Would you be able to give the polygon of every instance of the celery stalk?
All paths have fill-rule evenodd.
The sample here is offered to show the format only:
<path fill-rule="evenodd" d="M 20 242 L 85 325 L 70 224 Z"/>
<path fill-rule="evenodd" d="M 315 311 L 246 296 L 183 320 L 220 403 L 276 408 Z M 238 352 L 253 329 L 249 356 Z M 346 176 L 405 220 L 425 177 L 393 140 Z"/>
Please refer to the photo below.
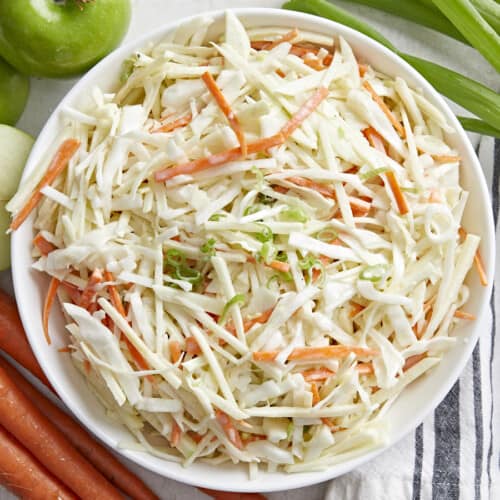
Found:
<path fill-rule="evenodd" d="M 500 73 L 500 37 L 481 15 L 469 0 L 433 0 L 433 2 L 438 8 L 456 27 L 464 36 L 492 65 Z"/>

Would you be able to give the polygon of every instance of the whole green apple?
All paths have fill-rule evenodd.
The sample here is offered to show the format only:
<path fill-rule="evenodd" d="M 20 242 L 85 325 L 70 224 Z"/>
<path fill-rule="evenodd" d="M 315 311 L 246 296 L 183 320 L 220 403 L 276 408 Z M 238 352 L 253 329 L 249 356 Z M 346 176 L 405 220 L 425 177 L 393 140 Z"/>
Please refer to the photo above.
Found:
<path fill-rule="evenodd" d="M 22 75 L 0 58 L 0 124 L 14 125 L 22 114 L 29 94 L 29 79 L 24 75 Z"/>
<path fill-rule="evenodd" d="M 130 0 L 0 0 L 0 55 L 22 73 L 43 77 L 65 77 L 84 72 L 115 48 L 126 34 L 131 16 Z"/>

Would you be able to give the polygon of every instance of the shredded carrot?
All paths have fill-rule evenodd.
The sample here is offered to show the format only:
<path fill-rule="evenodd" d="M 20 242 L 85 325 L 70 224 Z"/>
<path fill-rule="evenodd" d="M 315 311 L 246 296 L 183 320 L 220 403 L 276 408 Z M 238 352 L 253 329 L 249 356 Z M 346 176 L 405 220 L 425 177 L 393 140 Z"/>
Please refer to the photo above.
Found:
<path fill-rule="evenodd" d="M 377 104 L 390 121 L 394 128 L 402 138 L 405 138 L 405 131 L 403 127 L 400 122 L 396 119 L 394 115 L 387 106 L 383 100 L 375 91 L 371 85 L 368 81 L 363 81 L 363 87 L 368 91 L 372 98 Z"/>
<path fill-rule="evenodd" d="M 358 67 L 359 75 L 362 79 L 366 73 L 368 69 L 368 66 L 363 64 L 358 64 Z"/>
<path fill-rule="evenodd" d="M 231 443 L 239 449 L 243 449 L 243 444 L 238 430 L 234 426 L 231 420 L 228 415 L 217 408 L 216 413 L 216 418 L 221 427 Z"/>
<path fill-rule="evenodd" d="M 450 155 L 438 155 L 432 154 L 431 156 L 436 163 L 451 163 L 458 162 L 462 161 L 460 156 Z"/>
<path fill-rule="evenodd" d="M 470 313 L 463 311 L 457 309 L 454 314 L 454 317 L 466 320 L 475 320 L 476 318 L 476 316 Z"/>
<path fill-rule="evenodd" d="M 174 419 L 172 426 L 170 440 L 171 446 L 176 447 L 177 447 L 180 441 L 182 433 L 182 431 L 180 427 Z"/>
<path fill-rule="evenodd" d="M 71 353 L 72 351 L 73 350 L 69 348 L 71 347 L 65 346 L 67 347 L 59 348 L 58 351 L 60 353 Z"/>
<path fill-rule="evenodd" d="M 356 316 L 358 314 L 365 309 L 365 306 L 363 306 L 355 302 L 351 301 L 350 303 L 351 307 L 351 311 L 349 315 L 352 318 Z"/>
<path fill-rule="evenodd" d="M 415 365 L 426 357 L 427 357 L 427 353 L 425 352 L 423 353 L 411 356 L 407 358 L 403 367 L 403 372 L 407 371 Z"/>
<path fill-rule="evenodd" d="M 289 189 L 283 186 L 277 185 L 273 185 L 272 188 L 275 191 L 282 194 L 286 194 L 289 190 Z"/>
<path fill-rule="evenodd" d="M 488 281 L 482 257 L 479 248 L 476 252 L 474 259 L 474 265 L 479 276 L 479 279 L 482 286 L 488 286 Z M 459 234 L 461 238 L 465 238 L 467 236 L 467 232 L 461 227 L 459 229 Z"/>
<path fill-rule="evenodd" d="M 12 221 L 10 227 L 11 230 L 17 230 L 35 208 L 41 200 L 43 196 L 41 190 L 46 186 L 51 185 L 59 175 L 67 166 L 70 160 L 76 152 L 80 145 L 80 141 L 73 139 L 67 139 L 62 143 L 51 162 L 46 172 L 40 181 L 32 194 L 22 209 L 17 214 Z"/>
<path fill-rule="evenodd" d="M 308 99 L 282 128 L 280 132 L 286 138 L 290 137 L 293 133 L 312 113 L 328 95 L 329 91 L 326 87 L 319 87 L 313 95 Z"/>
<path fill-rule="evenodd" d="M 309 179 L 301 177 L 290 177 L 286 179 L 292 183 L 298 186 L 307 188 L 312 189 L 316 191 L 322 195 L 329 198 L 335 198 L 335 191 L 331 188 L 323 184 L 315 182 Z"/>
<path fill-rule="evenodd" d="M 166 123 L 155 129 L 151 130 L 151 133 L 165 133 L 187 126 L 192 120 L 192 113 L 187 114 L 167 123 Z"/>
<path fill-rule="evenodd" d="M 33 244 L 39 251 L 42 256 L 46 256 L 57 248 L 57 247 L 48 241 L 43 237 L 41 233 L 38 233 L 33 240 Z"/>
<path fill-rule="evenodd" d="M 275 73 L 282 78 L 285 78 L 286 74 L 280 69 L 278 69 L 280 68 L 276 69 Z"/>
<path fill-rule="evenodd" d="M 264 50 L 270 50 L 274 48 L 282 43 L 287 42 L 289 42 L 296 38 L 299 34 L 298 30 L 295 27 L 294 29 L 286 33 L 277 39 L 271 42 L 270 42 L 263 47 Z"/>
<path fill-rule="evenodd" d="M 312 405 L 315 406 L 321 399 L 317 385 L 315 382 L 311 382 L 310 385 L 311 385 L 312 399 Z"/>
<path fill-rule="evenodd" d="M 172 339 L 169 343 L 170 354 L 172 363 L 177 363 L 181 356 L 181 351 L 179 342 Z"/>
<path fill-rule="evenodd" d="M 154 177 L 157 182 L 163 182 L 179 175 L 189 175 L 227 163 L 236 160 L 242 156 L 241 146 L 228 150 L 172 167 L 163 168 L 155 172 Z M 284 143 L 285 139 L 281 133 L 252 142 L 247 145 L 247 153 L 252 154 L 265 151 L 273 147 L 278 146 Z"/>
<path fill-rule="evenodd" d="M 283 262 L 274 260 L 267 264 L 267 266 L 278 271 L 283 272 L 289 272 L 290 270 L 290 264 Z"/>
<path fill-rule="evenodd" d="M 359 198 L 356 198 L 352 196 L 349 196 L 348 199 L 353 215 L 357 217 L 361 217 L 366 216 L 369 212 L 371 208 L 371 203 Z"/>
<path fill-rule="evenodd" d="M 300 347 L 293 349 L 287 359 L 288 360 L 320 360 L 334 358 L 343 358 L 353 353 L 359 356 L 375 356 L 379 354 L 376 350 L 365 348 L 337 345 L 332 346 L 316 347 Z M 274 361 L 280 351 L 257 351 L 252 353 L 254 361 L 261 361 L 265 362 Z"/>
<path fill-rule="evenodd" d="M 198 444 L 203 438 L 203 436 L 193 431 L 188 431 L 188 435 L 194 442 Z"/>
<path fill-rule="evenodd" d="M 305 58 L 304 60 L 304 64 L 318 71 L 324 70 L 325 66 L 322 61 L 316 58 Z"/>
<path fill-rule="evenodd" d="M 209 72 L 205 72 L 201 78 L 214 98 L 217 104 L 227 119 L 231 127 L 238 139 L 243 157 L 247 157 L 247 146 L 245 136 L 242 128 L 238 119 L 213 77 Z"/>
<path fill-rule="evenodd" d="M 369 362 L 367 363 L 357 363 L 356 368 L 359 374 L 365 375 L 369 375 L 374 373 L 374 370 L 373 363 Z"/>
<path fill-rule="evenodd" d="M 62 287 L 69 296 L 73 303 L 75 304 L 79 304 L 81 295 L 81 293 L 77 286 L 73 284 L 66 281 L 64 281 L 60 283 Z"/>
<path fill-rule="evenodd" d="M 185 341 L 186 345 L 186 352 L 191 355 L 200 355 L 202 352 L 200 348 L 198 343 L 194 337 L 187 337 Z"/>
<path fill-rule="evenodd" d="M 248 319 L 243 322 L 243 330 L 246 332 L 250 330 L 254 325 L 266 323 L 270 317 L 273 311 L 273 308 L 271 308 L 257 316 L 251 319 Z M 230 331 L 234 335 L 236 333 L 234 325 L 230 324 L 226 326 L 226 330 Z"/>
<path fill-rule="evenodd" d="M 267 436 L 266 435 L 256 434 L 251 434 L 241 440 L 244 446 L 252 442 L 258 441 L 265 440 L 267 439 Z"/>
<path fill-rule="evenodd" d="M 88 309 L 91 304 L 95 299 L 98 290 L 98 286 L 103 282 L 103 276 L 101 270 L 95 269 L 92 273 L 88 282 L 80 297 L 78 305 L 83 308 Z"/>
<path fill-rule="evenodd" d="M 83 362 L 84 369 L 87 375 L 89 375 L 91 371 L 91 364 L 89 360 L 85 359 Z"/>
<path fill-rule="evenodd" d="M 310 382 L 323 381 L 327 379 L 336 373 L 327 368 L 320 368 L 318 369 L 310 369 L 301 373 L 303 377 L 306 382 Z"/>
<path fill-rule="evenodd" d="M 53 277 L 51 280 L 44 303 L 43 312 L 43 329 L 45 338 L 48 345 L 50 345 L 51 341 L 49 333 L 49 319 L 50 313 L 60 282 L 58 279 Z"/>
<path fill-rule="evenodd" d="M 336 425 L 332 423 L 330 418 L 324 417 L 321 418 L 322 423 L 326 425 L 330 428 L 331 432 L 336 432 L 343 429 L 341 427 Z"/>

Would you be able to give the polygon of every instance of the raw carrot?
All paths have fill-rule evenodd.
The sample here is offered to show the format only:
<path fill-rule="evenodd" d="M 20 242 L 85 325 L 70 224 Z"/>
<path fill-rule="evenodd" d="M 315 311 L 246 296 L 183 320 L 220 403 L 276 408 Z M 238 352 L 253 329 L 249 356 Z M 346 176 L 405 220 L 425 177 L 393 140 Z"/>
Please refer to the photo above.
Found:
<path fill-rule="evenodd" d="M 267 264 L 267 266 L 278 271 L 283 272 L 289 272 L 290 270 L 290 264 L 283 262 L 274 260 Z"/>
<path fill-rule="evenodd" d="M 463 311 L 457 309 L 454 314 L 454 317 L 467 320 L 475 320 L 476 318 L 476 316 L 470 313 Z"/>
<path fill-rule="evenodd" d="M 415 365 L 426 357 L 427 357 L 427 353 L 425 352 L 423 353 L 411 356 L 407 358 L 403 367 L 403 372 L 407 371 Z"/>
<path fill-rule="evenodd" d="M 173 421 L 170 438 L 170 442 L 171 446 L 176 447 L 177 447 L 180 441 L 182 435 L 182 431 L 180 427 L 174 419 Z"/>
<path fill-rule="evenodd" d="M 186 343 L 186 352 L 191 355 L 199 355 L 202 353 L 201 348 L 200 348 L 198 343 L 194 337 L 187 337 L 185 341 Z"/>
<path fill-rule="evenodd" d="M 177 363 L 181 356 L 181 351 L 179 342 L 172 339 L 169 343 L 169 347 L 171 359 L 172 363 Z"/>
<path fill-rule="evenodd" d="M 51 421 L 45 417 L 27 397 L 18 389 L 5 370 L 0 367 L 0 424 L 28 449 L 43 465 L 81 498 L 91 498 L 122 499 L 121 495 L 113 485 L 85 459 L 77 451 Z"/>
<path fill-rule="evenodd" d="M 69 297 L 72 301 L 75 304 L 79 304 L 81 293 L 78 287 L 75 285 L 66 281 L 62 281 L 61 286 L 69 296 Z"/>
<path fill-rule="evenodd" d="M 304 64 L 318 71 L 324 70 L 325 66 L 322 61 L 316 58 L 305 58 L 304 60 Z"/>
<path fill-rule="evenodd" d="M 321 400 L 318 388 L 316 383 L 315 382 L 311 382 L 310 385 L 311 385 L 312 399 L 312 405 L 314 406 Z"/>
<path fill-rule="evenodd" d="M 312 369 L 302 372 L 303 379 L 307 382 L 324 381 L 336 373 L 327 368 L 320 368 L 318 369 Z"/>
<path fill-rule="evenodd" d="M 14 230 L 18 229 L 38 204 L 43 197 L 41 190 L 46 186 L 52 184 L 59 175 L 67 166 L 70 160 L 76 152 L 80 145 L 79 141 L 75 139 L 66 139 L 59 148 L 49 166 L 46 172 L 40 181 L 29 199 L 21 210 L 16 215 L 11 222 L 10 229 Z"/>
<path fill-rule="evenodd" d="M 300 347 L 293 349 L 287 359 L 288 360 L 320 360 L 334 358 L 343 358 L 353 353 L 359 356 L 375 356 L 379 354 L 378 351 L 367 348 L 356 347 L 337 345 L 332 346 L 316 347 Z M 274 361 L 280 351 L 257 351 L 253 353 L 253 359 L 256 361 Z"/>
<path fill-rule="evenodd" d="M 58 428 L 77 450 L 105 476 L 125 493 L 136 500 L 153 500 L 158 497 L 136 476 L 117 460 L 105 447 L 100 444 L 73 419 L 42 394 L 30 383 L 12 366 L 0 357 L 0 367 L 4 369 L 15 384 L 34 405 Z"/>
<path fill-rule="evenodd" d="M 369 212 L 371 208 L 371 203 L 366 201 L 362 199 L 351 196 L 348 196 L 348 199 L 353 215 L 357 217 L 361 217 L 366 216 Z"/>
<path fill-rule="evenodd" d="M 95 269 L 92 273 L 85 288 L 81 294 L 78 305 L 84 309 L 88 309 L 91 303 L 95 301 L 96 293 L 97 295 L 99 285 L 103 283 L 103 275 L 101 270 Z"/>
<path fill-rule="evenodd" d="M 358 64 L 358 69 L 359 75 L 362 79 L 366 73 L 368 69 L 368 66 L 363 64 Z"/>
<path fill-rule="evenodd" d="M 460 156 L 450 155 L 438 155 L 432 154 L 431 156 L 435 163 L 451 163 L 458 162 L 462 161 Z"/>
<path fill-rule="evenodd" d="M 50 384 L 43 372 L 31 349 L 26 337 L 23 326 L 20 319 L 14 299 L 4 292 L 0 290 L 0 349 L 10 356 L 21 365 L 42 381 L 47 387 L 51 388 Z"/>
<path fill-rule="evenodd" d="M 326 425 L 330 428 L 331 432 L 336 432 L 342 429 L 341 427 L 336 425 L 331 422 L 331 419 L 326 417 L 322 417 L 321 419 L 322 423 Z"/>
<path fill-rule="evenodd" d="M 238 147 L 185 163 L 171 167 L 162 168 L 154 173 L 155 182 L 163 182 L 179 175 L 189 175 L 227 163 L 241 158 L 242 154 L 241 147 Z M 252 142 L 247 145 L 247 153 L 252 154 L 262 152 L 284 143 L 285 139 L 282 134 L 278 134 Z"/>
<path fill-rule="evenodd" d="M 277 39 L 271 42 L 270 42 L 263 47 L 264 50 L 271 50 L 282 43 L 287 42 L 289 42 L 296 38 L 299 34 L 299 32 L 295 27 L 294 29 L 288 32 L 281 36 Z"/>
<path fill-rule="evenodd" d="M 245 332 L 251 329 L 254 325 L 258 324 L 262 324 L 267 322 L 272 314 L 274 308 L 270 308 L 254 318 L 244 321 L 244 324 L 243 324 Z"/>
<path fill-rule="evenodd" d="M 224 95 L 212 76 L 209 72 L 205 72 L 202 76 L 203 81 L 214 98 L 217 104 L 227 119 L 239 142 L 242 156 L 247 157 L 247 146 L 245 136 L 242 128 L 238 119 Z"/>
<path fill-rule="evenodd" d="M 488 282 L 486 272 L 484 266 L 483 260 L 479 248 L 476 252 L 474 259 L 474 265 L 476 268 L 482 286 L 487 286 Z M 467 233 L 461 226 L 459 229 L 459 235 L 463 238 L 467 237 Z"/>
<path fill-rule="evenodd" d="M 359 374 L 365 375 L 369 375 L 374 373 L 374 368 L 372 363 L 370 362 L 366 362 L 368 363 L 357 363 L 356 368 Z"/>
<path fill-rule="evenodd" d="M 188 125 L 192 121 L 192 117 L 191 112 L 187 114 L 167 123 L 164 124 L 157 128 L 152 130 L 151 133 L 166 133 Z"/>
<path fill-rule="evenodd" d="M 312 189 L 316 191 L 322 195 L 329 198 L 335 198 L 335 191 L 331 188 L 323 184 L 312 181 L 310 179 L 299 177 L 290 177 L 286 179 L 292 183 L 298 186 Z"/>
<path fill-rule="evenodd" d="M 57 278 L 53 277 L 51 280 L 44 303 L 43 311 L 42 316 L 42 321 L 44 334 L 47 344 L 50 345 L 51 341 L 49 333 L 49 318 L 51 309 L 55 298 L 57 294 L 57 291 L 61 282 Z"/>
<path fill-rule="evenodd" d="M 280 132 L 286 138 L 290 137 L 296 129 L 300 126 L 328 95 L 329 91 L 326 87 L 319 87 L 313 95 L 308 99 L 282 128 Z"/>
<path fill-rule="evenodd" d="M 403 127 L 400 122 L 399 122 L 380 96 L 376 92 L 368 81 L 364 81 L 363 86 L 368 92 L 386 116 L 390 121 L 396 131 L 397 131 L 401 138 L 405 138 L 405 131 Z"/>
<path fill-rule="evenodd" d="M 46 256 L 54 250 L 58 248 L 43 237 L 41 233 L 38 233 L 33 240 L 33 244 L 39 251 L 42 256 Z"/>
<path fill-rule="evenodd" d="M 351 311 L 349 315 L 352 318 L 356 316 L 358 314 L 365 309 L 365 306 L 363 306 L 355 302 L 351 301 L 350 303 L 351 307 Z"/>
<path fill-rule="evenodd" d="M 216 411 L 216 418 L 219 424 L 231 443 L 239 449 L 243 449 L 243 444 L 240 435 L 239 431 L 235 428 L 229 416 L 218 408 Z"/>
<path fill-rule="evenodd" d="M 12 436 L 0 425 L 0 483 L 20 498 L 31 500 L 47 500 L 45 499 L 77 500 L 76 495 L 66 488 L 62 483 L 46 470 L 41 463 Z"/>
<path fill-rule="evenodd" d="M 266 497 L 260 494 L 256 493 L 247 493 L 231 492 L 211 490 L 203 488 L 197 488 L 202 492 L 214 500 L 266 500 Z"/>

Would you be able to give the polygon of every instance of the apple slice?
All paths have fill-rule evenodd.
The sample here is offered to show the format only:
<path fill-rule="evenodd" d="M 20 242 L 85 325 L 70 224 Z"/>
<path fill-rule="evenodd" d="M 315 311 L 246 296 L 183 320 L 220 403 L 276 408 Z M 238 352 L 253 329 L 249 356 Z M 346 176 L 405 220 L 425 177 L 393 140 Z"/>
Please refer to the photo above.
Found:
<path fill-rule="evenodd" d="M 10 224 L 10 215 L 5 208 L 6 202 L 4 201 L 0 201 L 0 271 L 10 268 L 10 235 L 6 234 L 6 232 Z"/>
<path fill-rule="evenodd" d="M 8 201 L 16 192 L 25 164 L 34 142 L 33 138 L 28 134 L 15 128 L 5 125 L 0 125 L 0 201 Z M 1 221 L 3 222 L 3 213 Z"/>

